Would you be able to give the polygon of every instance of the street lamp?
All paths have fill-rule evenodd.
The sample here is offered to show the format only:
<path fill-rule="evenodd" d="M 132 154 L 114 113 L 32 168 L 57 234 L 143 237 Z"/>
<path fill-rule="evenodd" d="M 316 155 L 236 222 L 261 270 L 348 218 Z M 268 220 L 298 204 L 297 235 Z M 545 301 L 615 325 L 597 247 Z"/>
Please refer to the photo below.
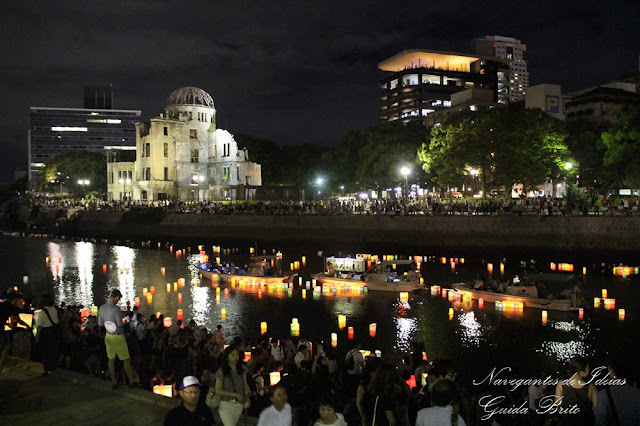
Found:
<path fill-rule="evenodd" d="M 474 188 L 475 184 L 475 177 L 477 176 L 478 172 L 478 170 L 474 168 L 471 168 L 469 172 L 471 179 L 472 184 L 470 189 L 473 195 Z"/>
<path fill-rule="evenodd" d="M 405 189 L 406 197 L 408 200 L 408 176 L 411 172 L 411 171 L 408 166 L 404 166 L 400 169 L 400 173 L 404 176 L 405 182 Z"/>
<path fill-rule="evenodd" d="M 77 182 L 77 184 L 81 187 L 79 188 L 86 187 L 90 184 L 90 180 L 86 179 L 79 179 Z M 82 192 L 84 192 L 83 190 Z"/>
<path fill-rule="evenodd" d="M 126 179 L 122 178 L 121 177 L 118 181 L 119 183 L 123 185 L 124 194 L 123 197 L 123 201 L 126 201 L 128 198 L 128 194 L 126 190 L 126 185 L 131 184 L 131 179 L 127 178 Z"/>
<path fill-rule="evenodd" d="M 199 202 L 199 189 L 200 183 L 204 182 L 205 178 L 205 176 L 200 174 L 194 174 L 192 177 L 192 185 L 196 186 L 196 202 Z"/>
<path fill-rule="evenodd" d="M 316 184 L 318 188 L 317 195 L 320 196 L 322 192 L 321 191 L 322 186 L 324 182 L 324 178 L 320 177 L 319 176 L 316 180 Z"/>

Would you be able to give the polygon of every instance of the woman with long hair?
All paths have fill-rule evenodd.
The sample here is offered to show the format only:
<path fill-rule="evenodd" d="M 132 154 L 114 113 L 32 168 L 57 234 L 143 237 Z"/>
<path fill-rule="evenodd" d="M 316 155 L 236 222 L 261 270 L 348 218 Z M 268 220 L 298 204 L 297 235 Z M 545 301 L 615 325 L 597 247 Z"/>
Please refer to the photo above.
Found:
<path fill-rule="evenodd" d="M 556 403 L 565 408 L 576 406 L 579 408 L 579 412 L 565 415 L 562 419 L 562 425 L 587 425 L 594 424 L 595 418 L 595 410 L 597 403 L 597 390 L 594 384 L 589 380 L 590 372 L 589 362 L 586 358 L 578 357 L 570 360 L 568 375 L 568 380 L 562 380 L 557 383 L 555 393 Z"/>
<path fill-rule="evenodd" d="M 247 373 L 240 356 L 240 352 L 234 344 L 225 349 L 222 355 L 221 364 L 215 376 L 216 377 L 215 388 L 216 395 L 220 396 L 219 414 L 224 426 L 236 426 L 242 414 L 245 404 L 250 396 L 250 391 L 247 379 Z"/>
<path fill-rule="evenodd" d="M 363 398 L 364 416 L 362 420 L 362 425 L 391 426 L 402 425 L 407 424 L 408 420 L 406 414 L 406 402 L 409 396 L 407 385 L 403 382 L 397 369 L 391 363 L 383 363 L 377 369 L 370 381 L 367 387 Z"/>

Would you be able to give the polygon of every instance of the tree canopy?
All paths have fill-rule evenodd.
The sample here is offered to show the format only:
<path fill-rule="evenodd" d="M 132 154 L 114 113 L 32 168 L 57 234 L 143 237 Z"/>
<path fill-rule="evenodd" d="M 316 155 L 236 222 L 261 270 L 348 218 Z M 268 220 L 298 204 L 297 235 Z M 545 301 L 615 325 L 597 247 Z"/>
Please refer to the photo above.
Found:
<path fill-rule="evenodd" d="M 515 183 L 522 183 L 527 190 L 561 173 L 569 153 L 563 123 L 537 110 L 488 109 L 476 112 L 463 112 L 432 131 L 430 141 L 419 148 L 418 157 L 424 169 L 434 174 L 433 179 L 443 187 L 460 186 L 476 170 L 482 184 L 483 195 L 493 186 L 503 186 L 509 188 Z"/>
<path fill-rule="evenodd" d="M 413 170 L 409 180 L 414 180 L 422 175 L 416 156 L 416 151 L 420 144 L 427 140 L 428 130 L 423 126 L 417 123 L 386 123 L 381 125 L 359 130 L 350 130 L 345 132 L 341 140 L 336 147 L 325 155 L 332 176 L 335 182 L 345 186 L 345 190 L 353 190 L 393 186 L 404 180 L 400 172 L 401 166 L 407 166 Z"/>
<path fill-rule="evenodd" d="M 632 105 L 624 108 L 616 117 L 613 126 L 601 135 L 606 150 L 604 156 L 604 165 L 610 169 L 615 185 L 637 187 L 640 183 L 640 105 Z"/>
<path fill-rule="evenodd" d="M 40 183 L 41 189 L 56 192 L 60 190 L 60 184 L 65 191 L 70 192 L 84 193 L 92 191 L 97 191 L 101 193 L 106 192 L 106 157 L 101 153 L 85 151 L 79 152 L 71 152 L 58 155 L 46 164 L 43 175 L 44 179 Z M 89 180 L 89 185 L 83 187 L 77 183 L 80 179 L 85 180 Z"/>

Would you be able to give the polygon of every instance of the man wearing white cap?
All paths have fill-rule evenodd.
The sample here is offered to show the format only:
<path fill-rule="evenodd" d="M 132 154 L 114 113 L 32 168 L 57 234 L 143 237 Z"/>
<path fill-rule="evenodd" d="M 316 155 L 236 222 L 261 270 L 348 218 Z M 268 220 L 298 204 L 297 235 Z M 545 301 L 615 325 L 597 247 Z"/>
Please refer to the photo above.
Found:
<path fill-rule="evenodd" d="M 164 426 L 183 425 L 192 425 L 196 426 L 205 425 L 214 425 L 214 420 L 211 411 L 205 404 L 199 404 L 200 390 L 202 385 L 196 377 L 192 376 L 185 376 L 177 385 L 182 404 L 175 408 L 169 411 L 165 419 Z"/>

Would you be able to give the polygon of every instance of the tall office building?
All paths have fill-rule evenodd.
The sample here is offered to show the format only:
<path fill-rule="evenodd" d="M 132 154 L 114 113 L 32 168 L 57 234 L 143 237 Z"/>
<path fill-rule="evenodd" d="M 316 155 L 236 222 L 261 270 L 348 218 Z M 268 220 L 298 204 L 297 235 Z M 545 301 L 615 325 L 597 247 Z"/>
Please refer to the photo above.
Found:
<path fill-rule="evenodd" d="M 29 180 L 32 185 L 36 183 L 47 162 L 58 155 L 70 152 L 83 151 L 103 152 L 118 150 L 135 150 L 135 123 L 141 121 L 141 110 L 121 110 L 111 109 L 112 96 L 111 86 L 104 88 L 85 88 L 85 105 L 91 105 L 95 107 L 84 108 L 30 107 L 30 126 L 28 132 L 28 172 Z"/>
<path fill-rule="evenodd" d="M 498 85 L 499 103 L 504 103 L 521 101 L 525 99 L 526 90 L 529 85 L 529 76 L 527 68 L 526 45 L 519 40 L 514 38 L 494 35 L 473 39 L 472 44 L 472 49 L 474 53 L 503 59 L 509 62 L 509 71 L 498 74 Z"/>
<path fill-rule="evenodd" d="M 445 112 L 455 105 L 457 94 L 467 91 L 458 101 L 465 103 L 471 110 L 498 103 L 498 73 L 508 71 L 508 64 L 499 58 L 417 49 L 403 51 L 381 62 L 378 68 L 385 73 L 380 81 L 381 94 L 380 103 L 380 116 L 381 122 L 400 120 L 405 123 L 412 121 L 418 121 L 427 126 L 431 126 L 440 122 Z"/>
<path fill-rule="evenodd" d="M 113 104 L 113 89 L 111 85 L 105 86 L 84 86 L 84 109 L 111 109 Z"/>

